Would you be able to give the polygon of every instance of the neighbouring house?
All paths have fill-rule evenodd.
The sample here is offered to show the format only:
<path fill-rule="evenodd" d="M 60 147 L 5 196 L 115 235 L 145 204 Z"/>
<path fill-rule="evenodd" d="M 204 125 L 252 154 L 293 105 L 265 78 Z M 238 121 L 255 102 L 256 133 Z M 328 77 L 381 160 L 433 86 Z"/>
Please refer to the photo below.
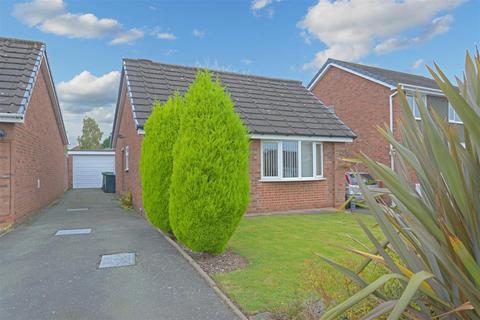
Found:
<path fill-rule="evenodd" d="M 67 163 L 65 151 L 68 143 L 61 112 L 50 70 L 45 44 L 40 42 L 6 38 L 0 38 L 0 224 L 10 225 L 20 223 L 33 213 L 51 203 L 64 192 L 67 186 Z"/>
<path fill-rule="evenodd" d="M 358 135 L 357 139 L 347 146 L 347 154 L 351 156 L 363 152 L 375 160 L 381 162 L 394 168 L 393 153 L 389 144 L 379 133 L 377 127 L 387 127 L 394 132 L 395 137 L 400 138 L 398 123 L 401 111 L 399 104 L 398 87 L 405 92 L 415 118 L 421 123 L 420 114 L 414 96 L 418 92 L 427 104 L 432 107 L 453 126 L 458 127 L 459 134 L 463 138 L 463 124 L 434 80 L 427 77 L 332 59 L 328 59 L 309 84 L 308 89 L 314 94 L 340 118 L 350 128 Z"/>
<path fill-rule="evenodd" d="M 251 198 L 249 213 L 262 213 L 282 211 L 314 209 L 338 206 L 344 201 L 344 169 L 341 160 L 346 144 L 353 141 L 355 134 L 298 81 L 277 79 L 229 72 L 214 71 L 230 95 L 240 117 L 250 132 L 250 176 Z M 135 208 L 142 209 L 139 163 L 144 132 L 143 126 L 150 114 L 155 98 L 164 103 L 176 90 L 183 94 L 194 79 L 197 69 L 192 67 L 165 64 L 144 60 L 124 59 L 113 130 L 113 147 L 116 151 L 116 186 L 119 193 L 131 191 Z"/>

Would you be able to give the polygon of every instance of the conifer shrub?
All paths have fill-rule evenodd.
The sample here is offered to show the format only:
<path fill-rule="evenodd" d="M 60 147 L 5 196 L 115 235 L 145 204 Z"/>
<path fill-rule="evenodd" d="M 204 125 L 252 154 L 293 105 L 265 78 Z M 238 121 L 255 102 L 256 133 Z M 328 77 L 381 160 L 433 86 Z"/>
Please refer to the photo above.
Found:
<path fill-rule="evenodd" d="M 249 203 L 248 146 L 248 136 L 247 131 L 239 117 L 234 111 L 234 107 L 229 95 L 224 90 L 219 81 L 213 81 L 209 71 L 200 71 L 186 93 L 184 109 L 179 136 L 174 148 L 174 161 L 170 193 L 170 224 L 177 239 L 194 251 L 200 251 L 216 254 L 221 253 L 235 230 Z"/>
<path fill-rule="evenodd" d="M 144 126 L 145 134 L 142 146 L 142 151 L 140 165 L 143 204 L 148 220 L 155 226 L 166 232 L 171 232 L 169 220 L 169 212 L 170 184 L 172 172 L 173 160 L 172 150 L 178 136 L 183 98 L 177 93 L 161 106 L 157 100 L 154 104 L 152 112 Z"/>

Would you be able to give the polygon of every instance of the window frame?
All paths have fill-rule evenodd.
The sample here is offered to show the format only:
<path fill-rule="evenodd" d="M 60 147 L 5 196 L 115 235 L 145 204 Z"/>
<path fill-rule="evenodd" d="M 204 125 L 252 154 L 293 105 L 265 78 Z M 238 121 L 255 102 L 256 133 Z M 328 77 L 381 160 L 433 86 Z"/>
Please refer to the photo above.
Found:
<path fill-rule="evenodd" d="M 449 102 L 448 105 L 448 122 L 450 123 L 459 124 L 463 124 L 463 122 L 460 118 L 457 113 Z M 453 113 L 455 117 L 456 116 L 459 119 L 451 119 L 450 115 L 452 110 Z"/>
<path fill-rule="evenodd" d="M 319 141 L 296 139 L 283 139 L 273 140 L 270 139 L 266 140 L 260 140 L 260 167 L 261 181 L 265 182 L 286 181 L 306 181 L 325 180 L 324 167 L 324 153 L 323 142 Z M 283 141 L 293 141 L 297 142 L 297 177 L 283 177 Z M 277 153 L 278 151 L 277 159 L 278 163 L 277 164 L 278 171 L 277 172 L 277 176 L 264 176 L 264 144 L 277 144 Z M 301 148 L 302 142 L 312 142 L 312 170 L 312 177 L 302 177 Z M 320 144 L 321 156 L 321 171 L 322 175 L 317 175 L 317 155 L 316 146 Z"/>
<path fill-rule="evenodd" d="M 127 172 L 129 171 L 129 147 L 128 145 L 124 147 L 124 171 Z"/>
<path fill-rule="evenodd" d="M 415 93 L 408 92 L 406 93 L 407 101 L 408 103 L 408 97 L 412 97 L 412 101 L 413 103 L 414 104 L 410 105 L 412 113 L 416 121 L 417 120 L 422 120 L 420 116 L 417 117 L 415 114 L 415 109 L 417 109 L 419 114 L 420 114 L 420 112 L 416 101 L 416 97 Z M 423 100 L 425 105 L 427 105 L 427 95 L 423 94 L 422 93 L 421 97 Z"/>

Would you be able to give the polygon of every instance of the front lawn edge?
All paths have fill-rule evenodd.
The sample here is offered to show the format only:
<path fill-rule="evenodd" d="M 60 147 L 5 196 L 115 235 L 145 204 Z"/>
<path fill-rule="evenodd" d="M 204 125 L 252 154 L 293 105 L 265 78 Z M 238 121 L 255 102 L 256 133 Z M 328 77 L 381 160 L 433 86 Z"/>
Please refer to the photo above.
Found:
<path fill-rule="evenodd" d="M 191 256 L 176 242 L 167 235 L 160 229 L 156 228 L 159 233 L 180 253 L 199 274 L 222 300 L 240 319 L 244 320 L 248 320 L 248 318 L 234 303 L 218 286 L 216 282 L 209 276 Z"/>

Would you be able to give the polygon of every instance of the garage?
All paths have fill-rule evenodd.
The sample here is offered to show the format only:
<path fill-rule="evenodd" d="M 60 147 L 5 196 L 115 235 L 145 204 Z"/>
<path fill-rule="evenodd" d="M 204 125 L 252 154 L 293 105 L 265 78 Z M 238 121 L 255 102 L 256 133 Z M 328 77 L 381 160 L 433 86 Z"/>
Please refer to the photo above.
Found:
<path fill-rule="evenodd" d="M 115 172 L 115 152 L 112 150 L 97 150 L 95 151 L 70 151 L 68 152 L 71 162 L 71 173 L 72 177 L 71 184 L 74 189 L 85 188 L 102 188 L 102 172 Z"/>

